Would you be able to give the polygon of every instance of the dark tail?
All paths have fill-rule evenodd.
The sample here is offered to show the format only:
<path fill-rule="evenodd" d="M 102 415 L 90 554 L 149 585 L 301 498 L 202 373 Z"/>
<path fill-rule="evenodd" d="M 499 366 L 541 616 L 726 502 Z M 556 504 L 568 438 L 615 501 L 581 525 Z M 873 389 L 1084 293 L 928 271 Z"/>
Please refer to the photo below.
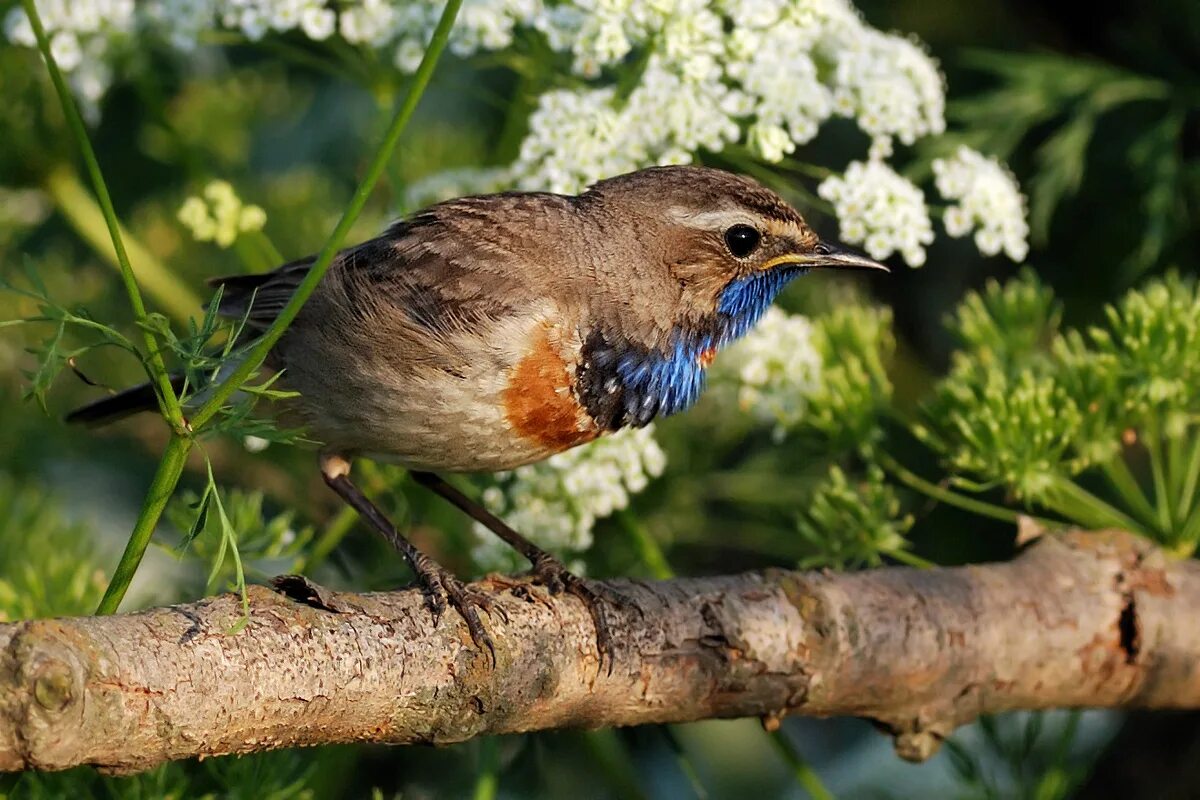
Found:
<path fill-rule="evenodd" d="M 109 424 L 140 412 L 155 410 L 157 406 L 157 401 L 153 386 L 148 382 L 124 390 L 112 396 L 101 399 L 70 412 L 65 418 L 68 423 L 81 423 L 91 427 Z M 172 376 L 171 383 L 173 390 L 177 393 L 183 390 L 185 381 L 184 376 Z"/>

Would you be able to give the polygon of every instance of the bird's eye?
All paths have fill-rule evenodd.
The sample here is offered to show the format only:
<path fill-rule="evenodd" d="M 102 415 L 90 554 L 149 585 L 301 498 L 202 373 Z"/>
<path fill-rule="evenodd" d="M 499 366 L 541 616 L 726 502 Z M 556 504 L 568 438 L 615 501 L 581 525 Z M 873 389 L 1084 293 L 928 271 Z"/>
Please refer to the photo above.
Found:
<path fill-rule="evenodd" d="M 730 227 L 724 234 L 724 240 L 731 254 L 738 258 L 743 258 L 754 252 L 760 244 L 761 236 L 756 229 L 748 225 L 738 224 Z"/>

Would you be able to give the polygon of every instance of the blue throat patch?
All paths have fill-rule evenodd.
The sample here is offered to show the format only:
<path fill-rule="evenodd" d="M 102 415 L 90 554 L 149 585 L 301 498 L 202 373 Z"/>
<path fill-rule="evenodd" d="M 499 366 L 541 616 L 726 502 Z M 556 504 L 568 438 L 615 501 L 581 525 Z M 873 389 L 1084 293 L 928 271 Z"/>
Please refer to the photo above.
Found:
<path fill-rule="evenodd" d="M 719 297 L 716 313 L 707 323 L 694 329 L 681 329 L 676 332 L 673 343 L 666 352 L 633 347 L 618 350 L 609 346 L 604 353 L 598 353 L 591 368 L 609 372 L 611 376 L 604 384 L 609 395 L 621 394 L 612 398 L 619 407 L 600 409 L 599 417 L 589 405 L 589 409 L 603 426 L 613 429 L 624 425 L 645 426 L 656 416 L 678 413 L 694 404 L 704 388 L 706 367 L 717 350 L 746 333 L 762 316 L 781 290 L 793 279 L 805 273 L 807 269 L 783 267 L 741 278 L 729 284 Z"/>

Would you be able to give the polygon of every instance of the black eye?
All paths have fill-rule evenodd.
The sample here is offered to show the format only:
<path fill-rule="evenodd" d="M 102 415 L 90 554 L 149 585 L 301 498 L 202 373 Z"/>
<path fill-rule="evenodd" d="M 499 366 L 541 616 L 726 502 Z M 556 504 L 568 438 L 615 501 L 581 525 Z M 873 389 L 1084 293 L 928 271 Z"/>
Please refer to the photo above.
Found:
<path fill-rule="evenodd" d="M 738 258 L 743 258 L 754 252 L 760 244 L 761 236 L 756 229 L 747 225 L 739 224 L 731 227 L 724 234 L 725 242 L 731 254 Z"/>

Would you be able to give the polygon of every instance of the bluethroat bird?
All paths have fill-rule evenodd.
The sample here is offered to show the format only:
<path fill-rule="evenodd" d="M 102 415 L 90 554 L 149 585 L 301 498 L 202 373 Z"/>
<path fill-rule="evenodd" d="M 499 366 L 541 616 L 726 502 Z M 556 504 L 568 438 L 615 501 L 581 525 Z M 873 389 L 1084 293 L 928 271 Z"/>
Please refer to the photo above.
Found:
<path fill-rule="evenodd" d="M 351 481 L 351 461 L 358 456 L 403 464 L 414 478 L 491 530 L 531 561 L 533 577 L 551 590 L 577 594 L 593 613 L 601 659 L 611 658 L 611 638 L 600 598 L 590 585 L 439 476 L 441 472 L 485 472 L 515 469 L 623 428 L 682 411 L 695 403 L 717 350 L 749 330 L 788 282 L 814 268 L 887 268 L 820 239 L 787 202 L 752 180 L 711 168 L 673 166 L 647 169 L 600 181 L 578 196 L 514 192 L 444 201 L 393 224 L 381 236 L 343 250 L 266 362 L 299 397 L 282 402 L 281 416 L 321 442 L 320 467 L 326 483 L 404 555 L 423 586 L 435 615 L 450 604 L 463 616 L 477 645 L 495 651 L 478 613 L 491 602 L 413 546 Z M 271 324 L 314 262 L 311 257 L 283 265 L 269 274 L 221 278 L 220 312 L 259 332 Z M 156 406 L 150 387 L 137 387 L 74 412 L 68 419 L 97 424 Z"/>

